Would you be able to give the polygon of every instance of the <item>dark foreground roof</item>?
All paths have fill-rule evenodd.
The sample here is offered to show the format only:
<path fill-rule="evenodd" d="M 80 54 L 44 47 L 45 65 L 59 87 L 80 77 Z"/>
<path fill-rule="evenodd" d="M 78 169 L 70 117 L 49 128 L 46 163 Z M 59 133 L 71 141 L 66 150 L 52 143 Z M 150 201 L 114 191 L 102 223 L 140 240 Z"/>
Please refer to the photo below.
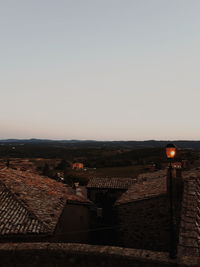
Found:
<path fill-rule="evenodd" d="M 39 221 L 35 215 L 26 209 L 22 203 L 18 200 L 16 198 L 1 182 L 0 185 L 0 235 L 6 236 L 4 235 L 26 234 L 44 234 L 49 232 L 48 228 L 40 221 Z"/>
<path fill-rule="evenodd" d="M 125 189 L 127 190 L 134 182 L 135 184 L 135 180 L 131 178 L 91 178 L 87 186 L 87 188 L 94 188 L 111 189 Z"/>

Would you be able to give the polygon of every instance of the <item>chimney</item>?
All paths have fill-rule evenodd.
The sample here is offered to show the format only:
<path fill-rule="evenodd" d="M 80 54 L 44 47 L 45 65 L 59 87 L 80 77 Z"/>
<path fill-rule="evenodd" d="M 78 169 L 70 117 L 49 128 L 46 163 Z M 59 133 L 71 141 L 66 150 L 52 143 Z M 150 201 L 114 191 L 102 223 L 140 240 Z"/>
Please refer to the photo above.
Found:
<path fill-rule="evenodd" d="M 79 182 L 75 183 L 75 189 L 76 195 L 80 197 L 84 197 L 84 195 L 81 188 L 79 187 L 79 183 L 77 183 Z"/>

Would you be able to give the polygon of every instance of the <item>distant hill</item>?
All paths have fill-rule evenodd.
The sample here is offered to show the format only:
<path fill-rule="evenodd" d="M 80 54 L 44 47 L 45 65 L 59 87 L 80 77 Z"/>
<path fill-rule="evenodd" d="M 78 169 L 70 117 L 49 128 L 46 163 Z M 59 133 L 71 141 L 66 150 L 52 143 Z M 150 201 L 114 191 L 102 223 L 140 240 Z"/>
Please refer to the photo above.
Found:
<path fill-rule="evenodd" d="M 6 144 L 17 145 L 21 144 L 38 145 L 44 145 L 63 146 L 71 148 L 105 148 L 124 149 L 157 148 L 165 147 L 167 143 L 173 143 L 179 148 L 192 149 L 196 150 L 200 150 L 200 141 L 182 140 L 175 140 L 171 141 L 164 140 L 158 141 L 158 140 L 136 141 L 107 141 L 85 140 L 60 140 L 38 139 L 3 139 L 5 140 L 0 140 L 0 144 L 2 145 Z"/>

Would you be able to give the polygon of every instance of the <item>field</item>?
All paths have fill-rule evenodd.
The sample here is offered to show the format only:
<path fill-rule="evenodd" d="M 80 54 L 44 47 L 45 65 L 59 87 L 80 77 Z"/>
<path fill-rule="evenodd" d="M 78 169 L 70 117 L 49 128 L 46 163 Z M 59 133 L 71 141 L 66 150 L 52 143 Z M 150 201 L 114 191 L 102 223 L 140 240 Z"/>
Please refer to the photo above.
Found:
<path fill-rule="evenodd" d="M 92 169 L 93 168 L 88 169 L 79 171 L 71 171 L 71 174 L 75 176 L 86 177 L 86 178 L 99 177 L 123 177 L 136 178 L 140 173 L 144 172 L 144 166 L 140 165 L 138 165 L 136 166 L 115 167 L 100 168 Z"/>
<path fill-rule="evenodd" d="M 104 142 L 82 142 L 67 143 L 59 142 L 39 142 L 35 141 L 30 143 L 13 142 L 11 143 L 7 142 L 0 145 L 0 168 L 2 168 L 9 164 L 11 168 L 17 168 L 23 170 L 31 170 L 48 177 L 58 180 L 62 176 L 62 181 L 69 184 L 73 184 L 75 182 L 79 182 L 82 184 L 86 184 L 89 179 L 93 177 L 124 177 L 137 178 L 138 174 L 151 171 L 158 169 L 162 169 L 166 167 L 166 160 L 165 149 L 161 147 L 133 148 L 132 143 L 120 142 L 114 143 Z M 191 149 L 179 149 L 177 154 L 176 161 L 187 160 L 193 164 L 197 160 L 199 159 L 199 151 Z M 79 162 L 84 164 L 84 168 L 81 170 L 72 170 L 72 164 L 75 162 Z"/>

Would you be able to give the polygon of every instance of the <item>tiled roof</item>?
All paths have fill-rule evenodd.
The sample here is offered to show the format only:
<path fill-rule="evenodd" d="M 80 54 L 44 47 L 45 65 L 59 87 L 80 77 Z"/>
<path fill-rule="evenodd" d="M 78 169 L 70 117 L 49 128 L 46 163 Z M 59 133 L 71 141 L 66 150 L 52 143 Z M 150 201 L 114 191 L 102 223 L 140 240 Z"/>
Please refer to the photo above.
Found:
<path fill-rule="evenodd" d="M 137 179 L 138 181 L 139 182 L 145 181 L 153 179 L 162 178 L 166 176 L 167 172 L 167 170 L 165 169 L 163 170 L 161 170 L 153 172 L 143 173 L 137 176 L 139 177 Z"/>
<path fill-rule="evenodd" d="M 185 256 L 200 257 L 200 173 L 190 173 L 189 176 L 185 175 L 183 197 L 182 204 L 181 221 L 179 239 L 179 253 L 181 256 Z"/>
<path fill-rule="evenodd" d="M 34 214 L 40 221 L 46 225 L 51 232 L 53 232 L 66 202 L 87 203 L 88 200 L 79 196 L 75 195 L 73 190 L 65 185 L 47 177 L 38 175 L 34 173 L 28 171 L 24 171 L 14 170 L 10 168 L 5 168 L 0 171 L 0 181 L 5 184 L 8 189 L 22 202 L 24 206 L 30 213 Z"/>
<path fill-rule="evenodd" d="M 138 182 L 134 184 L 116 201 L 116 205 L 118 205 L 130 202 L 141 200 L 148 198 L 149 198 L 163 194 L 165 194 L 167 190 L 166 183 L 166 177 L 161 177 L 163 178 L 152 179 L 142 182 Z"/>
<path fill-rule="evenodd" d="M 109 188 L 110 189 L 128 189 L 134 182 L 135 184 L 135 180 L 131 178 L 91 178 L 88 183 L 87 188 L 100 188 L 105 189 Z"/>
<path fill-rule="evenodd" d="M 40 234 L 40 233 L 44 234 L 49 232 L 47 227 L 40 221 L 37 219 L 35 215 L 31 213 L 24 207 L 22 203 L 16 199 L 14 195 L 1 183 L 0 184 L 0 235 L 5 236 L 5 235 L 24 234 Z"/>

